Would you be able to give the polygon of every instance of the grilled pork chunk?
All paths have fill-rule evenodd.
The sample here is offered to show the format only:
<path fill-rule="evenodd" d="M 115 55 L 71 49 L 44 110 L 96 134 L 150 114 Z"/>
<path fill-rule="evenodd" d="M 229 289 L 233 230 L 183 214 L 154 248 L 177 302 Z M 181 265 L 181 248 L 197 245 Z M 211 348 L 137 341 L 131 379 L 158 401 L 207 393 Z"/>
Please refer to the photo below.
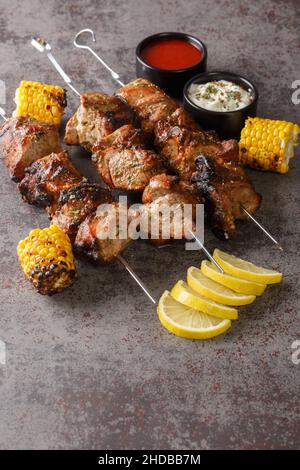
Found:
<path fill-rule="evenodd" d="M 153 133 L 154 127 L 157 122 L 162 119 L 166 119 L 171 113 L 175 111 L 178 107 L 177 103 L 163 92 L 159 87 L 147 80 L 140 78 L 138 78 L 119 89 L 116 93 L 116 95 L 124 99 L 135 112 L 140 121 L 142 130 L 148 135 Z"/>
<path fill-rule="evenodd" d="M 79 227 L 75 241 L 74 248 L 77 253 L 85 255 L 91 260 L 95 262 L 109 262 L 116 258 L 127 246 L 131 240 L 128 235 L 127 230 L 128 225 L 134 216 L 131 212 L 127 210 L 126 206 L 114 203 L 106 208 L 100 207 L 92 214 L 91 214 L 83 221 Z M 125 233 L 122 233 L 120 219 L 126 215 L 127 212 L 127 226 L 125 226 Z"/>
<path fill-rule="evenodd" d="M 25 170 L 25 176 L 18 186 L 21 194 L 24 201 L 38 206 L 45 207 L 55 204 L 58 200 L 62 190 L 66 190 L 86 180 L 77 170 L 73 165 L 67 152 L 64 151 L 57 154 L 53 153 L 45 157 L 38 160 Z"/>
<path fill-rule="evenodd" d="M 183 179 L 189 181 L 196 168 L 195 161 L 198 155 L 202 153 L 217 157 L 221 157 L 227 161 L 238 161 L 238 144 L 236 140 L 220 141 L 214 132 L 208 132 L 197 129 L 186 121 L 186 118 L 182 119 L 182 115 L 177 111 L 167 119 L 159 121 L 155 127 L 155 144 L 159 151 L 161 156 L 166 160 L 172 169 L 176 173 Z"/>
<path fill-rule="evenodd" d="M 177 176 L 173 176 L 164 174 L 161 174 L 153 177 L 148 185 L 145 189 L 142 197 L 143 205 L 140 209 L 141 217 L 148 217 L 148 229 L 153 225 L 159 228 L 156 239 L 151 237 L 150 231 L 148 237 L 152 243 L 158 245 L 167 243 L 176 238 L 175 233 L 182 233 L 184 238 L 189 235 L 185 233 L 184 216 L 184 204 L 192 205 L 192 223 L 195 219 L 196 211 L 196 205 L 202 203 L 203 201 L 196 187 L 181 180 Z M 164 215 L 163 206 L 168 206 L 174 210 L 170 212 L 170 218 L 168 212 Z M 165 228 L 170 224 L 169 238 L 165 238 Z M 189 228 L 195 229 L 194 224 Z"/>
<path fill-rule="evenodd" d="M 5 164 L 9 171 L 10 177 L 15 181 L 19 181 L 24 178 L 25 168 L 35 161 L 53 152 L 59 152 L 62 150 L 60 145 L 58 127 L 54 125 L 38 121 L 25 117 L 14 117 L 7 120 L 0 128 L 0 154 L 3 159 Z"/>
<path fill-rule="evenodd" d="M 82 182 L 68 189 L 62 190 L 57 203 L 47 209 L 53 224 L 59 226 L 63 231 L 67 233 L 72 243 L 74 243 L 78 228 L 88 215 L 94 212 L 100 204 L 112 202 L 112 196 L 108 191 L 102 188 L 97 184 L 86 182 Z"/>
<path fill-rule="evenodd" d="M 168 194 L 174 202 L 174 203 L 181 202 L 188 204 L 196 204 L 202 202 L 201 197 L 198 192 L 195 186 L 184 181 L 180 180 L 178 176 L 163 174 L 158 174 L 151 179 L 148 185 L 145 189 L 143 193 L 142 200 L 143 204 L 150 204 L 158 198 L 162 197 Z"/>
<path fill-rule="evenodd" d="M 162 159 L 152 150 L 145 148 L 145 137 L 143 131 L 135 128 L 131 125 L 127 125 L 118 129 L 112 134 L 102 139 L 93 149 L 92 159 L 96 166 L 97 171 L 104 181 L 110 188 L 130 190 L 141 191 L 146 187 L 150 180 L 155 174 L 164 172 L 164 167 Z"/>
<path fill-rule="evenodd" d="M 136 118 L 134 113 L 130 107 L 120 98 L 115 96 L 110 96 L 104 93 L 96 92 L 83 93 L 80 97 L 80 106 L 72 117 L 67 123 L 65 135 L 65 143 L 71 145 L 79 145 L 83 147 L 88 151 L 91 151 L 93 146 L 101 139 L 110 134 L 123 125 L 136 122 Z"/>
<path fill-rule="evenodd" d="M 235 219 L 244 219 L 248 217 L 241 208 L 242 205 L 253 215 L 259 207 L 261 202 L 261 197 L 255 190 L 252 185 L 250 177 L 242 167 L 234 162 L 230 162 L 218 157 L 213 157 L 206 155 L 201 155 L 196 160 L 196 171 L 193 175 L 192 180 L 196 185 L 205 198 L 212 229 L 220 238 L 228 239 L 233 237 L 236 230 Z"/>
<path fill-rule="evenodd" d="M 191 114 L 188 112 L 182 107 L 178 107 L 172 114 L 167 117 L 167 122 L 168 126 L 166 126 L 166 131 L 171 126 L 178 126 L 183 127 L 194 130 L 198 130 L 201 128 L 200 127 L 193 118 Z M 210 134 L 213 134 L 213 131 L 211 131 Z M 216 139 L 217 138 L 217 134 L 215 134 Z"/>

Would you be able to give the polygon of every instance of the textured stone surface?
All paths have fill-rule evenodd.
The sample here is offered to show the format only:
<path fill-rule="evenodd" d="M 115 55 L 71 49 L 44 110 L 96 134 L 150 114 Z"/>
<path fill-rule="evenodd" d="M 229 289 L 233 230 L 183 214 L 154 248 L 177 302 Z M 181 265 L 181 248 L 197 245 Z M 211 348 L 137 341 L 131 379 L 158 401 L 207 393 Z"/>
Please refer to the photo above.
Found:
<path fill-rule="evenodd" d="M 206 244 L 210 250 L 217 246 L 283 271 L 285 278 L 283 284 L 268 289 L 265 295 L 250 306 L 240 310 L 240 318 L 226 335 L 207 342 L 194 342 L 172 336 L 160 326 L 154 309 L 121 266 L 114 264 L 97 269 L 85 263 L 79 263 L 80 278 L 73 288 L 53 298 L 38 296 L 23 278 L 15 253 L 17 243 L 32 227 L 48 225 L 45 213 L 22 203 L 15 187 L 1 164 L 0 259 L 0 337 L 7 345 L 7 364 L 0 366 L 0 448 L 139 448 L 197 449 L 230 448 L 298 448 L 300 443 L 299 398 L 299 367 L 291 362 L 291 343 L 299 337 L 299 187 L 300 167 L 298 158 L 292 162 L 290 173 L 285 176 L 252 172 L 255 183 L 264 198 L 258 216 L 282 242 L 285 250 L 282 254 L 250 222 L 241 224 L 237 238 L 228 244 L 219 242 L 207 229 Z M 205 41 L 208 48 L 210 70 L 222 69 L 238 72 L 256 81 L 260 92 L 259 114 L 270 117 L 298 120 L 300 107 L 291 103 L 291 82 L 300 78 L 299 1 L 196 1 L 163 0 L 157 1 L 43 1 L 0 0 L 1 60 L 0 79 L 5 81 L 7 89 L 7 112 L 12 112 L 14 91 L 21 78 L 61 84 L 60 79 L 47 60 L 29 45 L 30 36 L 42 33 L 50 42 L 56 56 L 80 90 L 101 89 L 112 92 L 115 87 L 108 74 L 87 52 L 74 49 L 72 43 L 75 33 L 85 27 L 93 28 L 97 35 L 96 48 L 126 81 L 134 77 L 134 47 L 145 35 L 165 30 L 175 30 L 193 33 Z M 181 245 L 158 250 L 141 242 L 128 247 L 126 256 L 156 296 L 184 274 L 189 265 L 197 265 L 203 257 L 202 253 L 186 252 Z M 77 149 L 70 149 L 74 160 L 87 175 L 92 173 L 84 153 Z M 73 112 L 78 101 L 70 93 L 68 115 Z"/>

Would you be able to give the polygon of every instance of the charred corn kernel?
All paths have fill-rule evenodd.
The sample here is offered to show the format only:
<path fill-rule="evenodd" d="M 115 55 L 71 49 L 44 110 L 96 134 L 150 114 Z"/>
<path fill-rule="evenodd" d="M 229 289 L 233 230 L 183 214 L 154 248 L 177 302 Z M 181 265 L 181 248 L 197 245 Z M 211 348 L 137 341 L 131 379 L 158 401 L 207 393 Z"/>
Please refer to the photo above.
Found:
<path fill-rule="evenodd" d="M 48 85 L 37 82 L 25 81 L 21 81 L 19 88 L 16 90 L 15 101 L 17 106 L 13 116 L 28 116 L 37 120 L 59 125 L 61 121 L 62 115 L 66 106 L 66 92 L 64 88 L 57 86 Z"/>
<path fill-rule="evenodd" d="M 58 227 L 53 225 L 44 229 L 35 229 L 31 231 L 27 237 L 19 242 L 17 249 L 20 262 L 26 276 L 40 293 L 49 295 L 54 294 L 63 290 L 70 286 L 76 276 L 76 271 L 70 238 Z"/>
<path fill-rule="evenodd" d="M 241 138 L 239 144 L 239 153 L 240 163 L 247 165 L 253 168 L 281 173 L 286 173 L 289 168 L 289 161 L 294 155 L 294 151 L 298 141 L 299 126 L 290 122 L 260 118 L 253 118 L 249 117 L 246 121 L 245 126 L 241 133 Z"/>

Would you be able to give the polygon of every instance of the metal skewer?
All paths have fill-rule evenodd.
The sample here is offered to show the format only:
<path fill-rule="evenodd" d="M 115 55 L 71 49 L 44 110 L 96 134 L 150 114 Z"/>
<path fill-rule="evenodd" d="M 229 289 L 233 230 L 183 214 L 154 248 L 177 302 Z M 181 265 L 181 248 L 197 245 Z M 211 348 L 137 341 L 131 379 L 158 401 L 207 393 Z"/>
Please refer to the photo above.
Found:
<path fill-rule="evenodd" d="M 73 42 L 75 46 L 75 47 L 89 50 L 96 58 L 110 73 L 112 77 L 120 86 L 124 86 L 124 85 L 120 80 L 120 76 L 106 64 L 106 63 L 93 49 L 86 45 L 80 44 L 78 43 L 78 39 L 80 35 L 86 33 L 90 33 L 92 36 L 93 43 L 94 42 L 96 41 L 94 32 L 90 29 L 84 29 L 77 33 Z"/>
<path fill-rule="evenodd" d="M 8 120 L 8 116 L 7 118 L 5 110 L 1 107 L 0 108 L 0 116 L 6 121 Z"/>
<path fill-rule="evenodd" d="M 143 282 L 139 277 L 134 271 L 131 267 L 129 263 L 124 259 L 122 255 L 118 255 L 117 259 L 119 260 L 128 272 L 141 288 L 151 301 L 152 301 L 156 306 L 157 302 L 150 293 L 149 291 Z"/>
<path fill-rule="evenodd" d="M 196 242 L 204 252 L 211 262 L 220 270 L 222 274 L 224 274 L 224 270 L 223 269 L 219 264 L 213 257 L 200 240 L 195 234 L 192 230 L 188 229 L 188 233 L 193 237 Z"/>
<path fill-rule="evenodd" d="M 270 233 L 270 232 L 259 223 L 256 218 L 254 218 L 252 214 L 249 213 L 245 207 L 241 205 L 241 208 L 252 221 L 268 236 L 281 251 L 284 251 L 282 247 L 279 243 Z"/>
<path fill-rule="evenodd" d="M 54 57 L 51 52 L 51 48 L 50 44 L 46 42 L 43 38 L 38 37 L 34 37 L 33 39 L 32 37 L 31 44 L 40 52 L 46 52 L 46 54 L 48 58 L 54 66 L 65 82 L 76 95 L 80 96 L 80 94 L 72 84 L 72 82 L 70 78 L 65 72 L 59 64 Z"/>
<path fill-rule="evenodd" d="M 157 303 L 153 296 L 152 296 L 150 292 L 143 282 L 131 267 L 129 263 L 120 255 L 118 255 L 117 258 L 131 276 L 144 292 L 152 302 L 156 305 Z M 80 96 L 80 94 L 71 83 L 71 80 L 58 63 L 51 53 L 47 52 L 47 55 L 49 59 L 63 79 L 68 85 L 76 95 Z M 52 50 L 50 44 L 46 42 L 43 38 L 33 38 L 31 43 L 35 48 L 41 52 L 48 51 Z M 5 111 L 4 114 L 5 117 Z"/>
<path fill-rule="evenodd" d="M 86 49 L 90 51 L 101 63 L 111 74 L 112 78 L 116 80 L 119 85 L 124 86 L 126 85 L 120 80 L 120 76 L 107 65 L 104 61 L 93 49 L 86 45 L 78 44 L 78 37 L 82 34 L 87 32 L 91 34 L 93 42 L 95 42 L 95 35 L 92 29 L 84 29 L 79 31 L 75 37 L 74 42 L 75 47 Z M 249 213 L 244 206 L 241 205 L 241 208 L 254 223 L 272 240 L 281 251 L 283 251 L 282 247 L 277 241 L 270 233 L 270 232 L 261 225 L 252 214 Z M 224 272 L 222 269 L 211 256 L 208 251 L 204 248 L 203 244 L 195 237 L 194 237 L 208 257 L 222 272 Z M 192 232 L 190 233 L 194 236 Z"/>

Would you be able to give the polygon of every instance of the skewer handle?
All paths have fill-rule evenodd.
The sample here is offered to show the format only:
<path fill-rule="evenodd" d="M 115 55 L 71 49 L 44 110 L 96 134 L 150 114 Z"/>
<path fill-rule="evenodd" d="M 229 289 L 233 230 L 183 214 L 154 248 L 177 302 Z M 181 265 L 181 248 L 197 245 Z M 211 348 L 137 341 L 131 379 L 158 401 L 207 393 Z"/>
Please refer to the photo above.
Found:
<path fill-rule="evenodd" d="M 72 85 L 72 82 L 69 76 L 68 76 L 60 65 L 55 58 L 51 52 L 51 48 L 50 44 L 45 41 L 45 39 L 41 38 L 33 37 L 31 41 L 31 45 L 36 48 L 39 52 L 45 52 L 48 58 L 57 71 L 60 75 L 64 81 L 72 90 L 76 95 L 80 96 L 80 94 L 76 88 Z"/>
<path fill-rule="evenodd" d="M 136 282 L 148 297 L 151 301 L 152 303 L 156 305 L 157 303 L 143 282 L 139 277 L 134 271 L 126 260 L 120 255 L 118 255 L 117 258 Z"/>
<path fill-rule="evenodd" d="M 52 64 L 53 64 L 55 68 L 61 76 L 65 82 L 72 90 L 76 95 L 80 96 L 80 94 L 75 88 L 72 84 L 71 81 L 70 77 L 67 75 L 59 64 L 54 57 L 50 51 L 49 53 L 48 51 L 47 56 Z"/>
<path fill-rule="evenodd" d="M 71 88 L 73 92 L 79 96 L 80 96 L 80 94 L 75 88 L 72 84 L 70 78 L 65 72 L 56 60 L 51 52 L 47 52 L 47 56 L 52 64 L 53 64 L 55 68 L 61 76 L 67 85 Z"/>
<path fill-rule="evenodd" d="M 120 86 L 124 86 L 124 84 L 120 79 L 120 78 L 119 74 L 114 71 L 92 48 L 86 45 L 80 44 L 78 42 L 78 37 L 82 34 L 87 32 L 91 34 L 93 42 L 95 42 L 96 41 L 94 32 L 90 29 L 83 29 L 77 33 L 73 42 L 75 46 L 75 47 L 89 50 L 96 58 L 110 73 L 112 77 Z"/>

